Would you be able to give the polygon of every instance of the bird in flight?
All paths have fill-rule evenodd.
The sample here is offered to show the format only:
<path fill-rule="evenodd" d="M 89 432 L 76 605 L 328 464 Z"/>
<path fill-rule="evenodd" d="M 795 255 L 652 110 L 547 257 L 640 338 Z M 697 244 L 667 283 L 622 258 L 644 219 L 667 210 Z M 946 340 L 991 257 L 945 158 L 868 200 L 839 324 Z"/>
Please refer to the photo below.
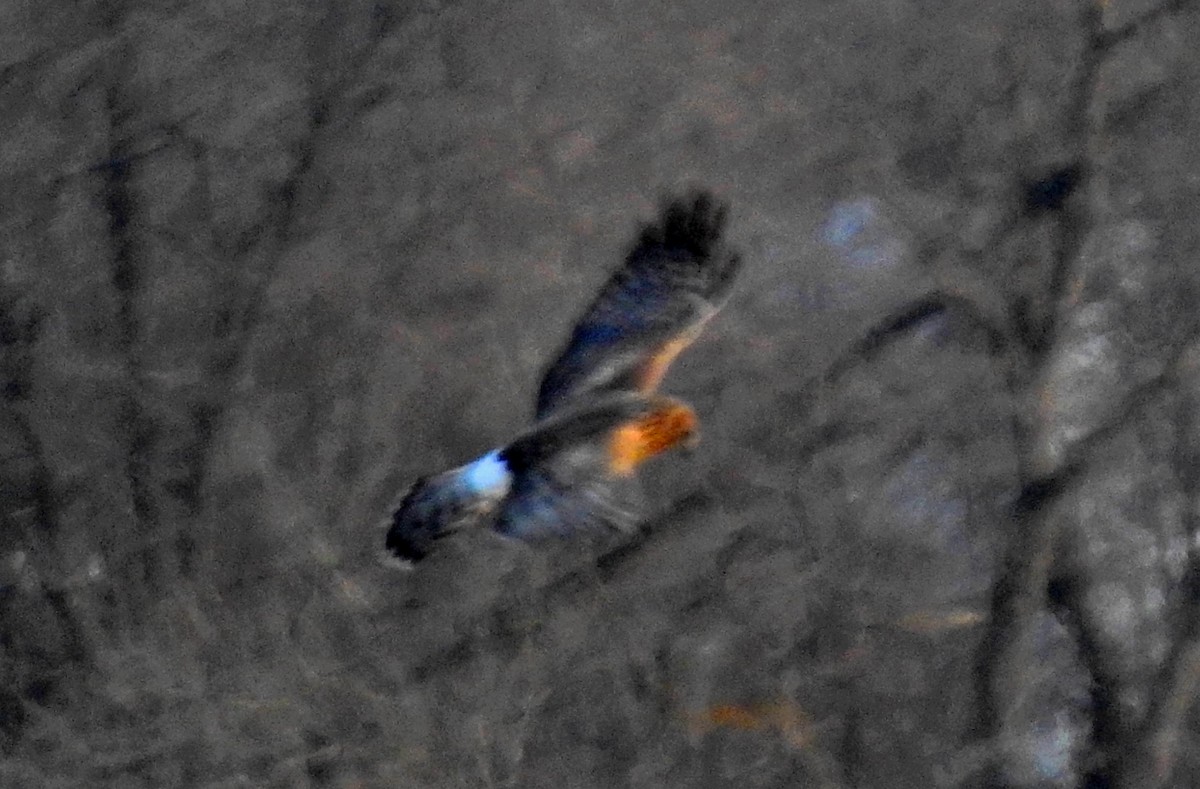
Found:
<path fill-rule="evenodd" d="M 414 563 L 425 557 L 440 538 L 463 528 L 486 527 L 508 537 L 525 540 L 607 530 L 629 532 L 643 520 L 636 480 L 637 469 L 645 461 L 677 446 L 692 446 L 698 439 L 698 418 L 685 402 L 657 393 L 669 365 L 724 305 L 741 265 L 740 256 L 723 242 L 727 207 L 706 193 L 698 192 L 666 202 L 656 221 L 642 228 L 622 266 L 615 271 L 577 322 L 564 348 L 548 368 L 539 387 L 533 426 L 504 447 L 497 448 L 462 466 L 416 480 L 391 514 L 385 547 L 398 558 Z"/>

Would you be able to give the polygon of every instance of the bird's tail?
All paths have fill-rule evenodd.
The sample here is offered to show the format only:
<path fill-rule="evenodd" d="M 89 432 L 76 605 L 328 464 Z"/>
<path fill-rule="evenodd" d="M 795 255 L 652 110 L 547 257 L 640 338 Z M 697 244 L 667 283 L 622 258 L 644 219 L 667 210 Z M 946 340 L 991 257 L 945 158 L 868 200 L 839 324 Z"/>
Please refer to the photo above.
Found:
<path fill-rule="evenodd" d="M 410 489 L 393 512 L 386 538 L 386 547 L 395 557 L 411 562 L 419 561 L 427 554 L 436 540 L 453 530 L 478 522 L 485 517 L 506 494 L 512 481 L 512 475 L 505 462 L 500 459 L 498 451 L 493 451 L 468 464 L 434 476 L 419 479 Z"/>
<path fill-rule="evenodd" d="M 391 513 L 386 539 L 386 548 L 394 556 L 406 562 L 415 563 L 424 558 L 431 548 L 433 543 L 444 531 L 445 522 L 441 516 L 441 507 L 437 505 L 439 492 L 431 489 L 432 479 L 422 479 L 417 481 Z"/>

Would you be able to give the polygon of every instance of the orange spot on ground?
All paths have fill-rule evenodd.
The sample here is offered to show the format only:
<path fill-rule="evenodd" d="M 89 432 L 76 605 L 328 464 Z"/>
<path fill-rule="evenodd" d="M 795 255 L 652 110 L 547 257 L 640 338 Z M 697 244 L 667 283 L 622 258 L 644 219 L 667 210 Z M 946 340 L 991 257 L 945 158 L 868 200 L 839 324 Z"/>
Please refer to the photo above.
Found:
<path fill-rule="evenodd" d="M 812 723 L 810 717 L 799 705 L 789 701 L 769 703 L 744 705 L 730 704 L 716 705 L 687 715 L 688 728 L 695 734 L 705 734 L 718 729 L 730 729 L 742 731 L 756 731 L 775 730 L 793 747 L 802 748 L 812 743 Z"/>
<path fill-rule="evenodd" d="M 985 618 L 982 612 L 966 609 L 958 609 L 945 612 L 919 612 L 902 617 L 897 623 L 900 628 L 915 633 L 934 633 L 948 630 L 974 626 L 982 623 Z"/>
<path fill-rule="evenodd" d="M 698 724 L 703 727 L 711 728 L 724 727 L 748 730 L 762 729 L 766 724 L 765 720 L 749 708 L 733 705 L 718 705 L 701 712 L 697 717 Z"/>

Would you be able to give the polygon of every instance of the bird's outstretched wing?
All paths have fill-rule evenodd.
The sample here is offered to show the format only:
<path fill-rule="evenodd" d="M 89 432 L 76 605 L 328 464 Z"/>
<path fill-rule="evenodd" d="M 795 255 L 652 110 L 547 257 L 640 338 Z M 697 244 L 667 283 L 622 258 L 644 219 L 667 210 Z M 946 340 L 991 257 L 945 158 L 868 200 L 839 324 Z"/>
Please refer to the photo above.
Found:
<path fill-rule="evenodd" d="M 546 372 L 537 397 L 536 417 L 539 421 L 583 397 L 606 391 L 654 392 L 674 358 L 696 338 L 706 322 L 723 306 L 740 266 L 740 256 L 726 247 L 722 239 L 727 208 L 705 192 L 667 202 L 656 222 L 644 227 L 623 265 L 608 280 L 575 327 L 567 345 Z"/>

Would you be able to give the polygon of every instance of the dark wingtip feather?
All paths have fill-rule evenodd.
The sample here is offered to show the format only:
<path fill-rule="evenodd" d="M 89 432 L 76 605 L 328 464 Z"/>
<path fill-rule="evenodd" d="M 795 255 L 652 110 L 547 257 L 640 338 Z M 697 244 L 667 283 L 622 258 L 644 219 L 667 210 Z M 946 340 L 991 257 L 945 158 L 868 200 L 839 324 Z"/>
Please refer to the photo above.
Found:
<path fill-rule="evenodd" d="M 695 285 L 699 294 L 718 302 L 728 291 L 741 267 L 741 257 L 723 244 L 729 206 L 706 191 L 696 190 L 664 202 L 658 221 L 643 227 L 637 244 L 630 254 L 630 262 L 675 268 L 682 267 L 698 274 L 701 280 Z"/>
<path fill-rule="evenodd" d="M 386 539 L 386 548 L 394 557 L 413 563 L 420 562 L 428 553 L 427 547 L 423 547 L 395 523 L 395 513 L 393 519 L 393 526 L 389 529 Z"/>
<path fill-rule="evenodd" d="M 741 257 L 724 242 L 728 206 L 709 192 L 697 189 L 664 201 L 656 221 L 643 224 L 621 267 L 614 272 L 575 326 L 567 346 L 547 369 L 539 389 L 536 413 L 540 419 L 586 390 L 639 388 L 637 377 L 644 375 L 651 354 L 661 351 L 668 340 L 687 337 L 725 303 L 741 266 Z"/>
<path fill-rule="evenodd" d="M 390 525 L 386 535 L 385 544 L 386 549 L 397 558 L 415 563 L 427 556 L 438 530 L 430 526 L 430 517 L 416 517 L 414 510 L 419 508 L 419 496 L 428 483 L 425 477 L 416 481 L 390 516 Z"/>
<path fill-rule="evenodd" d="M 638 243 L 638 251 L 660 250 L 685 252 L 698 259 L 710 258 L 721 243 L 729 206 L 706 191 L 694 191 L 684 196 L 671 199 L 664 204 L 657 221 L 644 227 Z"/>

